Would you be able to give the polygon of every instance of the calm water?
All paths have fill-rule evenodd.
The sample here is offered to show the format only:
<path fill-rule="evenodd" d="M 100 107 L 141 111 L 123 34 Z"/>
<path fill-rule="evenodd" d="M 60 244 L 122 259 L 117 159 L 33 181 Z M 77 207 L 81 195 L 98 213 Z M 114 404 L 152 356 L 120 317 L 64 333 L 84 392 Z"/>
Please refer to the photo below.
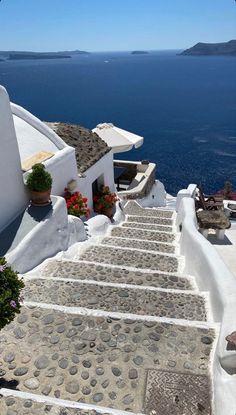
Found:
<path fill-rule="evenodd" d="M 71 122 L 93 128 L 100 122 L 111 122 L 122 128 L 144 136 L 146 140 L 141 148 L 118 156 L 127 159 L 148 159 L 157 163 L 157 177 L 161 179 L 169 192 L 175 193 L 190 182 L 201 183 L 205 192 L 212 192 L 221 188 L 226 180 L 230 180 L 236 190 L 236 57 L 186 57 L 176 56 L 176 52 L 156 52 L 145 55 L 132 55 L 128 53 L 102 53 L 62 60 L 42 61 L 0 62 L 0 83 L 8 89 L 11 100 L 23 106 L 43 120 Z"/>

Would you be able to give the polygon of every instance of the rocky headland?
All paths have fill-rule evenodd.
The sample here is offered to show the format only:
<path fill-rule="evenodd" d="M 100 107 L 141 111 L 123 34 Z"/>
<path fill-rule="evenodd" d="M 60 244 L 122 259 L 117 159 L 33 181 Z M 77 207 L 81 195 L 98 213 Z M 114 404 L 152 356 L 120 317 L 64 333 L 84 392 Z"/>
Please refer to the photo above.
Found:
<path fill-rule="evenodd" d="M 180 55 L 191 56 L 204 56 L 223 55 L 236 56 L 236 40 L 231 40 L 227 42 L 217 43 L 202 43 L 200 42 L 188 49 L 187 49 L 180 53 Z"/>

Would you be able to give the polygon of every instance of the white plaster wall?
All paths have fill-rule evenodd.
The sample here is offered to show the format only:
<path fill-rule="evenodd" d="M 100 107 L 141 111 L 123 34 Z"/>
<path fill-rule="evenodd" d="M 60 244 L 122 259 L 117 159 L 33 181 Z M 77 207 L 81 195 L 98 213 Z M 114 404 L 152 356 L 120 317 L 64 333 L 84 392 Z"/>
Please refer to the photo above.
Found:
<path fill-rule="evenodd" d="M 182 189 L 178 192 L 176 200 L 176 211 L 178 212 L 181 202 L 183 198 L 188 197 L 190 198 L 194 197 L 197 189 L 197 185 L 195 184 L 189 184 L 188 188 L 186 189 Z"/>
<path fill-rule="evenodd" d="M 0 201 L 0 230 L 9 224 L 23 209 L 26 206 L 28 198 L 27 193 L 24 186 L 20 160 L 19 150 L 17 142 L 8 94 L 4 88 L 0 85 L 0 190 L 1 194 Z"/>
<path fill-rule="evenodd" d="M 74 148 L 69 146 L 50 128 L 36 117 L 18 105 L 11 103 L 11 110 L 15 120 L 15 126 L 17 130 L 18 144 L 19 144 L 22 161 L 39 151 L 43 150 L 55 152 L 54 156 L 44 162 L 45 167 L 49 171 L 53 178 L 52 194 L 57 195 L 63 195 L 64 189 L 69 181 L 73 180 L 77 180 L 77 167 Z M 28 172 L 24 174 L 24 178 L 26 179 Z"/>
<path fill-rule="evenodd" d="M 64 195 L 64 189 L 69 181 L 74 180 L 78 181 L 78 176 L 76 160 L 75 155 L 75 149 L 68 146 L 58 152 L 51 158 L 47 160 L 43 163 L 52 176 L 53 180 L 52 189 L 52 194 L 57 195 Z"/>
<path fill-rule="evenodd" d="M 87 238 L 84 232 L 84 225 L 79 221 L 80 226 L 73 224 L 71 218 L 68 219 L 67 211 L 65 201 L 62 197 L 57 197 L 57 200 L 53 208 L 45 219 L 37 224 L 18 245 L 13 251 L 6 255 L 6 259 L 11 265 L 15 269 L 20 273 L 24 273 L 30 270 L 39 264 L 45 259 L 53 256 L 57 253 L 61 251 L 67 250 L 71 243 L 82 239 L 83 240 Z M 73 231 L 73 240 L 71 237 L 70 232 Z"/>
<path fill-rule="evenodd" d="M 139 204 L 143 207 L 165 207 L 166 205 L 166 192 L 163 183 L 156 179 L 148 195 L 142 199 L 137 200 Z"/>
<path fill-rule="evenodd" d="M 11 108 L 12 114 L 23 120 L 33 127 L 49 139 L 58 149 L 62 149 L 68 145 L 50 128 L 47 125 L 32 114 L 22 107 L 17 105 L 13 103 L 11 103 Z"/>
<path fill-rule="evenodd" d="M 78 189 L 82 194 L 84 196 L 88 198 L 88 205 L 91 210 L 93 207 L 92 188 L 92 184 L 99 176 L 104 175 L 104 184 L 108 186 L 111 191 L 115 191 L 114 179 L 113 160 L 113 155 L 111 151 L 105 155 L 85 172 L 84 177 L 79 176 L 78 181 Z"/>
<path fill-rule="evenodd" d="M 17 138 L 20 154 L 21 160 L 22 163 L 33 155 L 41 151 L 47 151 L 53 153 L 53 154 L 59 151 L 58 147 L 46 136 L 20 117 L 13 115 L 13 119 Z"/>
<path fill-rule="evenodd" d="M 216 415 L 235 415 L 236 407 L 236 375 L 229 375 L 236 372 L 236 350 L 227 350 L 227 344 L 225 337 L 236 329 L 236 282 L 234 277 L 230 272 L 218 254 L 214 247 L 198 231 L 195 210 L 194 199 L 186 197 L 181 200 L 177 217 L 177 226 L 181 226 L 181 237 L 180 242 L 181 254 L 185 256 L 186 265 L 184 273 L 195 276 L 200 290 L 209 291 L 212 314 L 215 321 L 220 323 L 220 331 L 214 359 L 213 373 L 214 379 L 214 389 L 215 395 L 214 402 Z"/>

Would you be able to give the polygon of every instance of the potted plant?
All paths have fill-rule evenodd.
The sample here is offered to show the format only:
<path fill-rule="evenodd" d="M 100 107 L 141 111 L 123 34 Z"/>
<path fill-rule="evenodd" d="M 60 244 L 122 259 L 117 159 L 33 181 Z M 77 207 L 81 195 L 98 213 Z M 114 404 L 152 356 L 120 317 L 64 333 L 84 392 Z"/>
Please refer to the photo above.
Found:
<path fill-rule="evenodd" d="M 98 213 L 101 213 L 105 215 L 109 218 L 111 219 L 113 215 L 113 207 L 115 203 L 115 202 L 119 200 L 116 194 L 111 192 L 108 186 L 101 186 L 100 191 L 96 194 L 95 195 L 93 199 L 94 205 L 94 211 Z"/>
<path fill-rule="evenodd" d="M 51 192 L 52 180 L 50 173 L 46 171 L 45 166 L 41 163 L 36 163 L 32 168 L 32 172 L 27 176 L 26 184 L 31 193 L 31 201 L 32 205 L 41 206 L 45 206 L 51 203 L 50 196 Z"/>
<path fill-rule="evenodd" d="M 24 281 L 18 277 L 18 273 L 13 270 L 7 263 L 5 257 L 0 257 L 0 330 L 7 324 L 11 322 L 14 318 L 16 313 L 20 313 L 20 295 L 21 291 L 24 287 Z"/>
<path fill-rule="evenodd" d="M 76 192 L 72 193 L 66 188 L 64 189 L 65 193 L 64 198 L 65 198 L 67 207 L 68 213 L 69 214 L 79 217 L 83 217 L 84 215 L 87 219 L 88 218 L 90 214 L 90 210 L 87 205 L 87 201 L 88 199 L 82 196 L 80 192 Z"/>

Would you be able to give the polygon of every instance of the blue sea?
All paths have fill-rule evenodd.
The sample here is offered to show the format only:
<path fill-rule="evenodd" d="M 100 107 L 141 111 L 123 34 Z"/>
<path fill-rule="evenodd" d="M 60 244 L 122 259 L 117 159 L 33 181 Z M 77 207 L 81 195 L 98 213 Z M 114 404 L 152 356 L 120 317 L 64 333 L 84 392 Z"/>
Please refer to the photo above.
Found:
<path fill-rule="evenodd" d="M 187 186 L 190 182 L 201 183 L 205 193 L 214 192 L 222 188 L 226 180 L 230 180 L 236 191 L 236 57 L 196 57 L 178 56 L 176 51 L 151 52 L 146 55 L 133 55 L 129 53 L 98 53 L 76 56 L 70 59 L 31 61 L 11 61 L 0 62 L 0 83 L 6 87 L 12 101 L 23 106 L 41 119 L 47 121 L 59 121 L 75 123 L 91 128 L 102 122 L 111 122 L 120 127 L 145 137 L 144 145 L 140 148 L 117 156 L 117 158 L 137 160 L 148 159 L 157 164 L 157 177 L 163 181 L 168 192 L 175 194 L 179 189 Z"/>

